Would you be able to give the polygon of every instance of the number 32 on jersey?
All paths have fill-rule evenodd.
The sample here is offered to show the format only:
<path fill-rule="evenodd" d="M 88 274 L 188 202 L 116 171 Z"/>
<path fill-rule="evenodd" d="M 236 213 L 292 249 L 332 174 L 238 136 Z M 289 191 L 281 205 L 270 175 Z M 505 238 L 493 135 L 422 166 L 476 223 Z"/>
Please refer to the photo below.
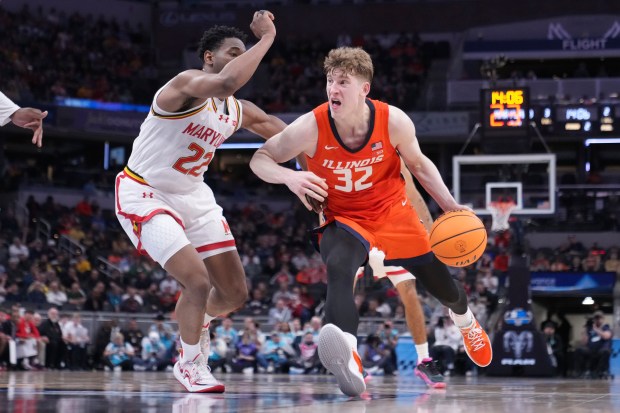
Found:
<path fill-rule="evenodd" d="M 372 166 L 366 166 L 364 167 L 359 167 L 352 169 L 337 169 L 332 171 L 337 177 L 338 181 L 343 183 L 340 185 L 335 185 L 334 188 L 344 192 L 361 191 L 369 188 L 372 186 L 372 182 L 367 182 L 372 174 Z"/>

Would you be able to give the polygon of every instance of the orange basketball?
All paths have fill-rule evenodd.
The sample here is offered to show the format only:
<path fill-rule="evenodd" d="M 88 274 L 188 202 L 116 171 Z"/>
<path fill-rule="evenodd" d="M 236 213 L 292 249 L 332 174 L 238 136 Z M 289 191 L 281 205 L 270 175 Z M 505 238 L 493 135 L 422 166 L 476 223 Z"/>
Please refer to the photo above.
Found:
<path fill-rule="evenodd" d="M 461 267 L 467 266 L 477 261 L 482 255 L 485 250 L 487 243 L 487 233 L 484 224 L 473 212 L 466 210 L 455 210 L 444 213 L 434 221 L 430 235 L 431 248 L 437 258 L 448 266 Z"/>

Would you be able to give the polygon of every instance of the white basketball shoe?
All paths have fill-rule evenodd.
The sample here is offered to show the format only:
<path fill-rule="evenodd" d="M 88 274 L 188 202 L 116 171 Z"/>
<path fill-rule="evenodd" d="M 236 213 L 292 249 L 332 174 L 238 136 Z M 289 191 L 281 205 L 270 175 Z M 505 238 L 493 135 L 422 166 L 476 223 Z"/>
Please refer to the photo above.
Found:
<path fill-rule="evenodd" d="M 357 349 L 357 345 L 355 337 L 342 331 L 342 330 L 333 324 L 327 324 L 320 330 L 318 341 L 318 350 L 320 359 L 324 367 L 334 375 L 342 392 L 351 397 L 358 396 L 366 390 L 366 386 L 363 374 L 363 367 Z"/>
<path fill-rule="evenodd" d="M 192 361 L 182 361 L 182 352 L 181 359 L 174 364 L 173 373 L 176 379 L 185 387 L 188 392 L 195 393 L 223 393 L 226 387 L 216 379 L 212 374 L 208 365 L 207 360 L 202 353 L 198 354 Z"/>

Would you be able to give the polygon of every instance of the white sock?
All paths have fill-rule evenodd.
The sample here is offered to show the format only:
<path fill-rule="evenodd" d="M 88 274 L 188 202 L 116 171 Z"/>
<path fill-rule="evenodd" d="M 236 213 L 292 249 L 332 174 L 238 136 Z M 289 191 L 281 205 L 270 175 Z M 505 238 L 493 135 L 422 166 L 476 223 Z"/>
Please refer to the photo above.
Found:
<path fill-rule="evenodd" d="M 422 344 L 416 344 L 415 346 L 418 358 L 417 360 L 417 364 L 419 364 L 425 359 L 430 358 L 428 346 L 428 342 L 426 342 Z"/>
<path fill-rule="evenodd" d="M 466 313 L 461 315 L 455 313 L 450 309 L 449 314 L 455 325 L 461 329 L 468 328 L 472 327 L 475 319 L 474 316 L 469 307 L 468 306 Z"/>
<path fill-rule="evenodd" d="M 193 361 L 200 353 L 201 355 L 201 351 L 199 343 L 192 345 L 185 343 L 181 337 L 180 340 L 183 351 L 182 354 L 182 362 Z"/>
<path fill-rule="evenodd" d="M 210 327 L 209 326 L 210 322 L 216 318 L 216 317 L 210 315 L 205 312 L 204 316 L 203 327 L 201 328 L 205 329 Z"/>

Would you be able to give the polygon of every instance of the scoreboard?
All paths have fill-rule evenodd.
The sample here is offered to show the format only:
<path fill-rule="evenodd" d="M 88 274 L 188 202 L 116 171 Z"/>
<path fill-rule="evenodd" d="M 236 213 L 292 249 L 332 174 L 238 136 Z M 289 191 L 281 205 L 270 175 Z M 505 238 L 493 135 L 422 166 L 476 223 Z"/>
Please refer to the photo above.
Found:
<path fill-rule="evenodd" d="M 620 105 L 606 104 L 560 104 L 552 106 L 535 106 L 533 111 L 537 114 L 543 112 L 550 116 L 534 116 L 533 120 L 546 132 L 560 135 L 562 134 L 605 135 L 617 131 L 616 119 L 620 119 Z"/>
<path fill-rule="evenodd" d="M 481 125 L 481 149 L 486 153 L 525 153 L 530 146 L 529 133 L 530 114 L 529 97 L 529 90 L 525 88 L 494 88 L 490 89 L 482 89 L 480 101 Z"/>
<path fill-rule="evenodd" d="M 490 137 L 513 136 L 528 136 L 528 132 L 530 121 L 534 121 L 543 132 L 561 135 L 605 135 L 615 132 L 620 126 L 616 124 L 618 118 L 620 122 L 620 103 L 595 103 L 546 104 L 530 103 L 530 94 L 528 88 L 517 87 L 511 88 L 499 88 L 481 89 L 480 98 L 480 121 L 482 128 L 482 134 Z"/>
<path fill-rule="evenodd" d="M 494 89 L 481 89 L 481 122 L 484 132 L 500 131 L 527 131 L 530 116 L 529 95 L 529 90 L 526 88 L 494 88 Z"/>

